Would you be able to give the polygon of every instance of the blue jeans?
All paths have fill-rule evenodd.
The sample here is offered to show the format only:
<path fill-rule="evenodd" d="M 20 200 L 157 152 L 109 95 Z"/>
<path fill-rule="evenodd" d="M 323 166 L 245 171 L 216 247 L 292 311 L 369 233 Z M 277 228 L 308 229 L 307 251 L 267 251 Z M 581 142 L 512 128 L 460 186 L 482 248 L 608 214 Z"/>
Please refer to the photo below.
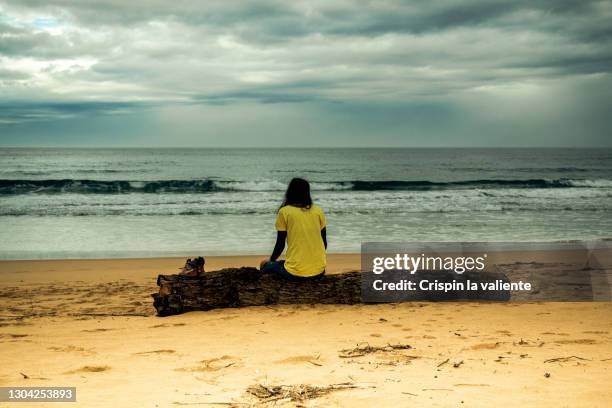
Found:
<path fill-rule="evenodd" d="M 310 277 L 303 277 L 294 275 L 290 273 L 285 269 L 284 265 L 285 261 L 281 260 L 282 261 L 270 261 L 265 264 L 264 265 L 261 270 L 262 273 L 270 273 L 282 279 L 290 281 L 303 281 L 310 280 L 322 277 L 324 275 L 325 271 L 324 271 L 317 275 Z"/>

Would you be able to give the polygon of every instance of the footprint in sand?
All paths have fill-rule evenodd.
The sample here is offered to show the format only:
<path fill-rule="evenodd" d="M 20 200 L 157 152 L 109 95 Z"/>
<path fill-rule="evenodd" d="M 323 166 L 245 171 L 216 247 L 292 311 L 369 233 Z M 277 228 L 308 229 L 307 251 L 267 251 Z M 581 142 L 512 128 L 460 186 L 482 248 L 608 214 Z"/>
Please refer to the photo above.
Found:
<path fill-rule="evenodd" d="M 0 333 L 0 338 L 10 338 L 14 339 L 27 337 L 30 335 L 28 334 L 23 334 L 5 333 Z"/>
<path fill-rule="evenodd" d="M 201 360 L 197 366 L 186 367 L 176 368 L 175 371 L 203 372 L 213 372 L 221 370 L 226 368 L 239 366 L 242 359 L 228 355 L 224 355 L 224 356 L 216 358 Z"/>
<path fill-rule="evenodd" d="M 133 353 L 133 355 L 155 355 L 172 354 L 176 353 L 176 351 L 171 349 L 160 349 L 158 350 L 146 351 Z"/>
<path fill-rule="evenodd" d="M 467 383 L 461 383 L 459 384 L 454 384 L 455 387 L 486 387 L 490 386 L 490 384 L 478 383 L 473 384 Z"/>
<path fill-rule="evenodd" d="M 32 323 L 20 321 L 16 321 L 14 322 L 4 322 L 0 323 L 0 327 L 4 327 L 15 326 L 15 327 L 22 326 L 31 326 L 34 324 Z"/>
<path fill-rule="evenodd" d="M 183 323 L 176 323 L 172 324 L 166 323 L 161 323 L 163 324 L 152 325 L 154 326 L 149 326 L 149 328 L 159 328 L 170 327 L 174 326 L 175 327 L 185 326 L 187 324 Z"/>
<path fill-rule="evenodd" d="M 154 325 L 153 326 L 149 326 L 149 328 L 157 328 L 170 327 L 170 324 L 164 323 L 160 324 Z"/>
<path fill-rule="evenodd" d="M 473 350 L 479 350 L 494 349 L 499 348 L 497 347 L 501 344 L 498 342 L 494 342 L 496 343 L 482 343 L 474 345 L 470 347 Z"/>
<path fill-rule="evenodd" d="M 86 349 L 82 347 L 70 345 L 66 345 L 68 346 L 51 346 L 46 348 L 49 350 L 59 352 L 74 352 L 84 354 L 95 354 L 95 352 L 89 349 Z"/>
<path fill-rule="evenodd" d="M 593 339 L 570 339 L 566 340 L 558 340 L 553 343 L 560 344 L 575 344 L 592 345 L 597 343 L 597 341 Z"/>
<path fill-rule="evenodd" d="M 80 331 L 82 332 L 86 332 L 90 333 L 99 332 L 103 332 L 115 330 L 116 329 L 101 328 L 97 328 L 95 329 L 85 329 Z"/>
<path fill-rule="evenodd" d="M 68 374 L 87 373 L 95 373 L 107 371 L 111 369 L 111 367 L 109 366 L 83 366 L 83 367 L 65 372 L 64 374 Z"/>
<path fill-rule="evenodd" d="M 315 355 L 296 355 L 298 356 L 293 356 L 279 360 L 273 362 L 279 364 L 309 364 L 317 366 L 322 366 L 319 361 L 320 357 L 319 355 L 313 356 Z"/>

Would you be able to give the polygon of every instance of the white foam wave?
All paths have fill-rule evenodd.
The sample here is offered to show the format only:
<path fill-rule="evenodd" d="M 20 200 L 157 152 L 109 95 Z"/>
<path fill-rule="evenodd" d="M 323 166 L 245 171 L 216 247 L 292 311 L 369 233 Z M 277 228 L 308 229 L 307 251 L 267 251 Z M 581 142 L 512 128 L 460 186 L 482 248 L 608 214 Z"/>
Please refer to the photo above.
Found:
<path fill-rule="evenodd" d="M 214 181 L 213 184 L 218 188 L 223 190 L 242 191 L 285 191 L 287 188 L 287 183 L 282 182 L 275 180 L 257 180 L 255 181 Z M 353 186 L 353 184 L 348 182 L 344 183 L 324 182 L 311 182 L 311 189 L 314 191 L 331 191 L 350 190 Z"/>
<path fill-rule="evenodd" d="M 568 180 L 567 182 L 570 186 L 577 187 L 603 188 L 612 188 L 612 180 L 606 179 L 599 179 L 597 180 Z"/>
<path fill-rule="evenodd" d="M 218 188 L 223 190 L 246 191 L 282 191 L 286 188 L 286 184 L 275 180 L 261 180 L 257 181 L 214 181 L 213 184 Z"/>

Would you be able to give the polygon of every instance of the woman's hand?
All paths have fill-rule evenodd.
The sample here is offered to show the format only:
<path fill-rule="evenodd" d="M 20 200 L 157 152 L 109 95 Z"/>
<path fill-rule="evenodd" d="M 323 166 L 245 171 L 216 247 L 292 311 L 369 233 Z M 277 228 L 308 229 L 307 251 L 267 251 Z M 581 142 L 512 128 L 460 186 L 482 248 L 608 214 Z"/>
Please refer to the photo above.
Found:
<path fill-rule="evenodd" d="M 260 261 L 259 269 L 261 270 L 266 263 L 271 261 L 270 260 L 269 258 L 265 258 Z"/>

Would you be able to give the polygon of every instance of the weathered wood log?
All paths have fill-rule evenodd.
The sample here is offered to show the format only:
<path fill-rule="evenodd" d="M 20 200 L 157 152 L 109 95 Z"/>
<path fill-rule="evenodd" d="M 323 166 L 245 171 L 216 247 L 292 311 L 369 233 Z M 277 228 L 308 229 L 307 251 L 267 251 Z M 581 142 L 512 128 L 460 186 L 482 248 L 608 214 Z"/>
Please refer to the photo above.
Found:
<path fill-rule="evenodd" d="M 206 273 L 199 277 L 190 277 L 178 275 L 159 275 L 157 281 L 159 293 L 152 294 L 154 305 L 159 316 L 167 316 L 188 311 L 276 304 L 349 304 L 392 301 L 397 302 L 424 300 L 428 301 L 451 300 L 488 300 L 507 301 L 510 297 L 509 291 L 455 290 L 443 292 L 427 290 L 418 290 L 392 292 L 386 291 L 383 298 L 377 299 L 371 290 L 371 282 L 380 277 L 369 272 L 350 272 L 324 276 L 318 279 L 304 282 L 291 282 L 280 279 L 270 274 L 263 274 L 255 268 L 244 267 L 226 269 Z M 510 282 L 504 274 L 492 272 L 485 273 L 467 272 L 461 275 L 447 271 L 420 271 L 414 275 L 405 274 L 400 271 L 386 271 L 385 280 L 418 282 L 422 280 L 445 282 L 493 282 L 497 281 Z M 394 277 L 388 275 L 396 273 Z"/>

